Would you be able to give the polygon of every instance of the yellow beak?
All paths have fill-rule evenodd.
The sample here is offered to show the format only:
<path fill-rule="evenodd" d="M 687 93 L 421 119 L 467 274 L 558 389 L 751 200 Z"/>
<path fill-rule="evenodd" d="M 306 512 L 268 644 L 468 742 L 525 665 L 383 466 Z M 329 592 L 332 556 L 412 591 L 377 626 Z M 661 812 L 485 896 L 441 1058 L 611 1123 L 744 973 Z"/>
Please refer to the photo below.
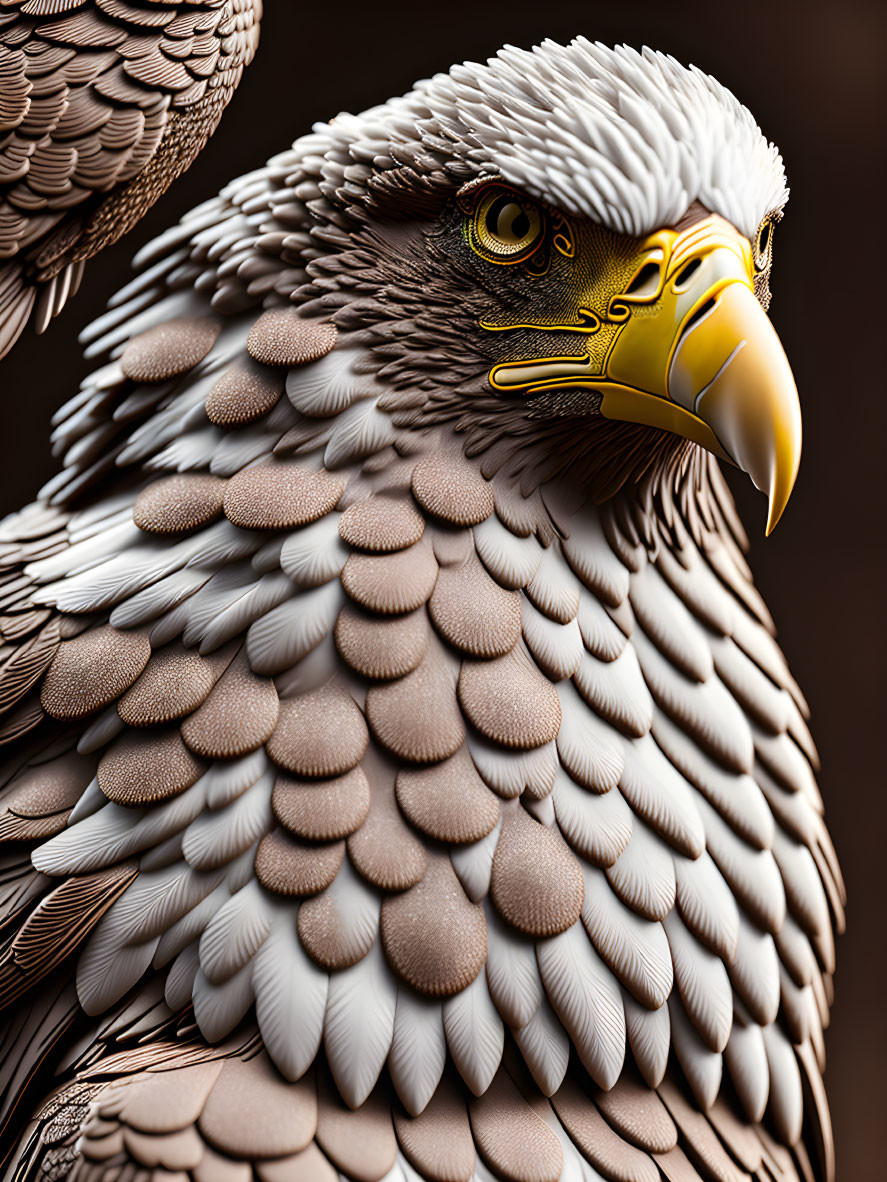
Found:
<path fill-rule="evenodd" d="M 801 416 L 796 386 L 782 346 L 753 289 L 753 263 L 749 241 L 714 214 L 681 232 L 662 229 L 644 242 L 636 277 L 647 277 L 640 287 L 635 280 L 620 294 L 612 296 L 601 322 L 616 333 L 600 372 L 594 373 L 589 358 L 564 357 L 502 365 L 492 372 L 493 384 L 504 389 L 520 384 L 531 394 L 556 387 L 579 386 L 599 392 L 603 416 L 661 428 L 693 441 L 745 470 L 770 500 L 766 533 L 772 532 L 789 499 L 798 470 L 801 450 Z"/>
<path fill-rule="evenodd" d="M 770 500 L 766 534 L 774 529 L 791 495 L 800 462 L 802 435 L 800 405 L 790 366 L 775 330 L 753 292 L 748 244 L 724 221 L 712 218 L 676 240 L 656 299 L 647 315 L 632 315 L 615 342 L 607 361 L 601 410 L 604 416 L 663 427 L 697 442 L 743 469 Z"/>
<path fill-rule="evenodd" d="M 770 498 L 766 534 L 770 534 L 780 518 L 793 489 L 801 456 L 802 432 L 800 406 L 790 366 L 777 335 L 750 287 L 735 281 L 725 286 L 713 298 L 712 305 L 679 334 L 668 371 L 668 392 L 671 399 L 708 424 L 729 459 L 749 474 L 754 484 Z"/>

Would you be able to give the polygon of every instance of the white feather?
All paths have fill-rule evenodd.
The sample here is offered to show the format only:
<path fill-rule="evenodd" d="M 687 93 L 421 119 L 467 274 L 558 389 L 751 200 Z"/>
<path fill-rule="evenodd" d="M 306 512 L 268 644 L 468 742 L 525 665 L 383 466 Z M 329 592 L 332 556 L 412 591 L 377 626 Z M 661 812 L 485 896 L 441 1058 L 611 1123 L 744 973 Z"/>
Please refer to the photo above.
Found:
<path fill-rule="evenodd" d="M 675 899 L 675 880 L 674 861 L 671 851 L 644 822 L 635 818 L 629 843 L 614 863 L 605 871 L 610 884 L 622 900 L 640 914 L 652 920 L 661 920 L 672 909 Z"/>
<path fill-rule="evenodd" d="M 45 873 L 60 875 L 84 872 L 101 868 L 160 843 L 186 827 L 202 810 L 205 797 L 204 789 L 199 781 L 182 794 L 149 810 L 129 809 L 110 803 L 47 841 L 32 852 L 32 863 Z"/>
<path fill-rule="evenodd" d="M 530 750 L 507 749 L 496 745 L 473 730 L 468 734 L 468 746 L 473 761 L 482 778 L 498 795 L 509 798 L 519 796 L 525 791 L 539 798 L 546 796 L 553 788 L 558 764 L 556 745 L 552 742 Z"/>
<path fill-rule="evenodd" d="M 261 947 L 271 931 L 272 909 L 269 899 L 254 879 L 240 890 L 213 916 L 199 941 L 200 969 L 212 985 L 221 985 L 247 964 Z"/>
<path fill-rule="evenodd" d="M 664 1077 L 669 1057 L 671 1042 L 671 1031 L 668 1005 L 652 1010 L 642 1005 L 623 989 L 627 1039 L 633 1055 L 640 1071 L 650 1088 L 656 1088 Z"/>
<path fill-rule="evenodd" d="M 161 967 L 179 955 L 185 949 L 193 945 L 196 953 L 198 946 L 199 938 L 215 914 L 227 903 L 231 896 L 228 884 L 223 881 L 190 910 L 183 915 L 162 934 L 154 957 L 153 964 L 155 968 Z M 220 879 L 223 872 L 216 872 L 214 877 Z M 196 967 L 199 967 L 199 958 Z"/>
<path fill-rule="evenodd" d="M 500 1064 L 504 1047 L 504 1027 L 490 996 L 485 976 L 481 973 L 468 987 L 444 1002 L 443 1011 L 444 1028 L 448 1047 L 454 1063 L 468 1087 L 476 1095 L 480 1095 L 487 1090 Z"/>
<path fill-rule="evenodd" d="M 633 736 L 641 736 L 649 732 L 653 719 L 653 702 L 644 680 L 633 645 L 629 643 L 613 661 L 601 661 L 586 651 L 574 678 L 578 690 L 587 703 L 599 716 L 619 729 Z"/>
<path fill-rule="evenodd" d="M 756 1022 L 763 1026 L 769 1025 L 776 1020 L 780 1002 L 780 984 L 779 959 L 772 935 L 761 931 L 744 916 L 740 915 L 739 933 L 734 957 L 728 965 L 731 980 L 736 991 Z"/>
<path fill-rule="evenodd" d="M 577 619 L 584 645 L 588 651 L 599 660 L 610 661 L 618 657 L 627 643 L 627 638 L 608 613 L 597 597 L 584 590 L 580 597 L 580 604 Z"/>
<path fill-rule="evenodd" d="M 638 1000 L 652 1009 L 657 1009 L 666 1001 L 673 983 L 672 963 L 668 940 L 661 924 L 640 917 L 622 903 L 611 889 L 604 874 L 596 868 L 582 865 L 585 881 L 585 895 L 582 910 L 582 921 L 598 952 L 619 979 Z"/>
<path fill-rule="evenodd" d="M 274 821 L 270 803 L 275 774 L 269 770 L 230 805 L 216 812 L 204 812 L 189 825 L 183 836 L 183 852 L 188 863 L 196 869 L 207 870 L 221 866 L 239 855 L 273 827 Z"/>
<path fill-rule="evenodd" d="M 651 736 L 624 743 L 625 765 L 619 782 L 622 794 L 636 813 L 642 817 L 679 852 L 690 858 L 698 858 L 705 850 L 705 830 L 694 800 L 697 794 L 663 754 Z"/>
<path fill-rule="evenodd" d="M 552 680 L 557 681 L 571 677 L 576 671 L 582 659 L 583 651 L 582 639 L 576 619 L 564 625 L 554 622 L 534 608 L 528 599 L 524 598 L 521 609 L 523 636 L 538 665 Z"/>
<path fill-rule="evenodd" d="M 252 669 L 259 675 L 272 675 L 282 672 L 299 661 L 318 645 L 323 638 L 330 634 L 344 600 L 344 593 L 339 582 L 332 582 L 297 596 L 275 608 L 251 625 L 247 635 L 247 651 Z"/>
<path fill-rule="evenodd" d="M 395 440 L 397 435 L 390 416 L 378 410 L 375 401 L 358 403 L 341 412 L 337 417 L 324 454 L 324 464 L 328 469 L 335 470 L 381 450 Z"/>
<path fill-rule="evenodd" d="M 352 967 L 337 973 L 331 978 L 324 1025 L 324 1044 L 328 1060 L 338 1089 L 349 1106 L 356 1107 L 363 1103 L 373 1088 L 389 1052 L 393 1033 L 397 988 L 385 961 L 380 942 L 376 941 L 366 956 Z"/>
<path fill-rule="evenodd" d="M 409 1113 L 414 1117 L 424 1110 L 437 1088 L 446 1063 L 446 1042 L 440 1001 L 422 997 L 405 985 L 398 988 L 392 1043 L 388 1059 L 388 1068 L 399 1097 Z"/>
<path fill-rule="evenodd" d="M 762 1029 L 755 1024 L 743 1025 L 735 1021 L 724 1054 L 724 1059 L 737 1093 L 750 1121 L 756 1123 L 762 1119 L 766 1108 L 770 1085 L 770 1075 Z"/>
<path fill-rule="evenodd" d="M 475 526 L 473 532 L 477 552 L 484 565 L 497 582 L 509 589 L 516 589 L 526 586 L 533 578 L 542 560 L 542 549 L 534 536 L 520 537 L 505 527 L 496 516 L 492 515 L 483 522 Z"/>
<path fill-rule="evenodd" d="M 191 1004 L 194 983 L 199 967 L 199 956 L 196 942 L 189 945 L 177 955 L 167 974 L 164 993 L 166 1001 L 172 1011 L 177 1013 Z"/>
<path fill-rule="evenodd" d="M 228 805 L 259 779 L 271 767 L 263 747 L 241 758 L 231 761 L 216 761 L 203 778 L 207 807 L 212 810 L 217 810 Z"/>
<path fill-rule="evenodd" d="M 612 606 L 619 604 L 626 598 L 629 588 L 629 571 L 612 551 L 603 530 L 599 513 L 591 507 L 572 518 L 569 524 L 570 536 L 562 541 L 562 550 L 573 570 L 589 590 L 605 603 Z"/>
<path fill-rule="evenodd" d="M 557 1091 L 563 1081 L 569 1061 L 570 1043 L 569 1037 L 547 1001 L 543 1000 L 528 1023 L 520 1028 L 513 1029 L 513 1035 L 537 1085 L 544 1095 L 551 1096 Z"/>
<path fill-rule="evenodd" d="M 195 977 L 192 993 L 195 1019 L 202 1034 L 208 1042 L 217 1042 L 231 1032 L 244 1016 L 254 1001 L 252 978 L 252 966 L 249 962 L 240 971 L 220 985 L 212 985 L 200 970 Z"/>
<path fill-rule="evenodd" d="M 623 747 L 625 742 L 615 729 L 596 715 L 581 698 L 572 682 L 563 682 L 556 687 L 561 705 L 562 720 L 557 740 L 557 750 L 562 764 L 574 779 L 592 792 L 605 793 L 616 787 L 624 765 Z"/>
<path fill-rule="evenodd" d="M 450 847 L 450 857 L 454 870 L 469 898 L 476 903 L 486 896 L 489 890 L 493 858 L 501 830 L 501 816 L 494 829 L 478 842 Z"/>
<path fill-rule="evenodd" d="M 675 982 L 686 1012 L 711 1051 L 721 1052 L 725 1046 L 732 1026 L 733 1008 L 733 992 L 726 969 L 720 959 L 701 944 L 684 925 L 677 912 L 673 911 L 663 921 L 674 964 Z"/>
<path fill-rule="evenodd" d="M 332 511 L 315 522 L 291 533 L 284 542 L 280 554 L 280 566 L 293 582 L 301 587 L 310 588 L 322 585 L 339 574 L 350 552 L 339 536 L 339 522 L 342 514 Z"/>
<path fill-rule="evenodd" d="M 610 971 L 594 950 L 581 924 L 577 922 L 563 933 L 537 943 L 537 954 L 542 981 L 552 1006 L 569 1034 L 583 1064 L 596 1082 L 605 1089 L 611 1088 L 618 1078 L 624 1061 L 626 1032 L 623 1002 L 618 984 Z"/>
<path fill-rule="evenodd" d="M 632 812 L 617 788 L 603 795 L 593 794 L 578 786 L 563 770 L 559 770 L 552 795 L 558 827 L 572 847 L 595 865 L 607 867 L 612 865 L 628 845 L 632 831 Z"/>
<path fill-rule="evenodd" d="M 687 1015 L 675 990 L 671 996 L 668 1003 L 673 1048 L 696 1099 L 703 1109 L 709 1109 L 714 1102 L 720 1088 L 723 1067 L 721 1054 L 713 1051 L 705 1044 Z"/>
<path fill-rule="evenodd" d="M 287 1079 L 298 1080 L 315 1059 L 322 1038 L 329 983 L 328 975 L 310 960 L 299 943 L 295 928 L 295 908 L 280 910 L 273 923 L 270 934 L 255 957 L 253 971 L 257 1019 L 264 1044 L 275 1064 Z"/>
<path fill-rule="evenodd" d="M 678 857 L 674 859 L 676 883 L 676 902 L 682 918 L 694 935 L 727 963 L 733 959 L 739 932 L 739 912 L 735 898 L 708 853 L 704 852 L 700 857 L 693 859 Z"/>
<path fill-rule="evenodd" d="M 531 941 L 503 924 L 495 910 L 486 903 L 484 909 L 487 924 L 488 946 L 486 969 L 487 982 L 492 999 L 504 1021 L 513 1027 L 521 1027 L 529 1023 L 545 996 L 536 960 L 535 947 Z"/>

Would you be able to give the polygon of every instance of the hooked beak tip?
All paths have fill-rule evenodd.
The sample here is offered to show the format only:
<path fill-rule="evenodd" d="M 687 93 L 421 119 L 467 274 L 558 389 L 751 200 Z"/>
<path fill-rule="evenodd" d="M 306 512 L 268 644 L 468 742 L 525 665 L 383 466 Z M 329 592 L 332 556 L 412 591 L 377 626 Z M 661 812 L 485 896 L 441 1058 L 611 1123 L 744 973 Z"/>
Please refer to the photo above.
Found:
<path fill-rule="evenodd" d="M 780 474 L 775 472 L 771 481 L 768 498 L 768 514 L 765 532 L 765 537 L 769 537 L 780 520 L 791 496 L 797 471 L 796 463 L 789 479 L 780 479 Z"/>

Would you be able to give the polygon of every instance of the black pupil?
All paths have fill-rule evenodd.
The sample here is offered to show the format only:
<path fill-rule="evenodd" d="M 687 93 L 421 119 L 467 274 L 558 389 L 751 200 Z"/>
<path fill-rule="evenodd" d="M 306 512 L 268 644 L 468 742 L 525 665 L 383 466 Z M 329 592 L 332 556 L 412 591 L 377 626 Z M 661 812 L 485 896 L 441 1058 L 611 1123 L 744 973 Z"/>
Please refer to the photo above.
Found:
<path fill-rule="evenodd" d="M 520 240 L 530 232 L 530 220 L 524 209 L 510 198 L 504 197 L 494 202 L 488 211 L 486 220 L 487 228 L 491 235 L 504 239 Z"/>
<path fill-rule="evenodd" d="M 769 244 L 771 231 L 771 227 L 768 223 L 761 231 L 759 247 L 759 252 L 762 256 L 766 254 Z"/>

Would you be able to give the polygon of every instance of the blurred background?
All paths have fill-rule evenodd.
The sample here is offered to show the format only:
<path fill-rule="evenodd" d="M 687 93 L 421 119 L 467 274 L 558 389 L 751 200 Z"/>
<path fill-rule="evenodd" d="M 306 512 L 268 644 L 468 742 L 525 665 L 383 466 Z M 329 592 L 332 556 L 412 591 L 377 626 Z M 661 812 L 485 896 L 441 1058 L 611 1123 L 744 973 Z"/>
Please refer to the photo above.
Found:
<path fill-rule="evenodd" d="M 48 447 L 49 417 L 87 373 L 75 337 L 130 275 L 129 260 L 139 246 L 236 175 L 259 165 L 322 119 L 377 104 L 457 60 L 486 58 L 505 42 L 527 47 L 546 37 L 564 41 L 579 33 L 609 43 L 649 44 L 713 74 L 745 102 L 784 155 L 793 197 L 776 236 L 771 315 L 794 368 L 804 410 L 804 455 L 794 496 L 773 537 L 763 538 L 766 502 L 745 478 L 731 479 L 751 540 L 751 561 L 795 674 L 809 698 L 823 765 L 820 783 L 850 894 L 848 931 L 839 944 L 836 1005 L 828 1042 L 827 1080 L 836 1132 L 839 1179 L 872 1182 L 883 1178 L 883 1081 L 887 1060 L 887 944 L 885 727 L 885 548 L 883 475 L 887 461 L 884 379 L 887 340 L 882 321 L 885 154 L 883 130 L 887 93 L 882 58 L 887 39 L 887 7 L 882 0 L 697 2 L 689 0 L 641 0 L 609 5 L 572 0 L 372 4 L 338 0 L 313 5 L 267 0 L 260 51 L 209 146 L 136 231 L 87 267 L 82 291 L 42 339 L 27 334 L 0 367 L 1 421 L 0 516 L 31 499 L 56 468 Z"/>

